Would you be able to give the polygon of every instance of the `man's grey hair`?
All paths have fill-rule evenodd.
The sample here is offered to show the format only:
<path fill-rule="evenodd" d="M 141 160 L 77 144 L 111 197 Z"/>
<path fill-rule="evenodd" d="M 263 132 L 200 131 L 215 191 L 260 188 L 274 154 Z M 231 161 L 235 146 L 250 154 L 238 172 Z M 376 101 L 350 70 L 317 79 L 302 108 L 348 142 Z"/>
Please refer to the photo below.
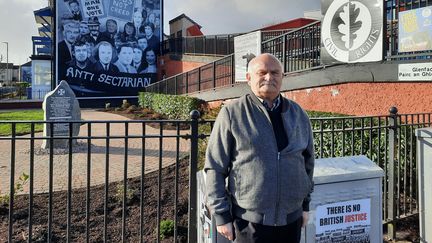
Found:
<path fill-rule="evenodd" d="M 283 70 L 283 66 L 281 62 L 277 57 L 272 54 L 268 53 L 265 53 L 261 54 L 257 56 L 250 61 L 248 65 L 247 72 L 247 73 L 251 73 L 253 71 L 253 67 L 255 63 L 257 58 L 265 55 L 268 56 L 272 57 L 273 59 L 277 61 L 277 62 L 281 68 L 281 70 Z"/>

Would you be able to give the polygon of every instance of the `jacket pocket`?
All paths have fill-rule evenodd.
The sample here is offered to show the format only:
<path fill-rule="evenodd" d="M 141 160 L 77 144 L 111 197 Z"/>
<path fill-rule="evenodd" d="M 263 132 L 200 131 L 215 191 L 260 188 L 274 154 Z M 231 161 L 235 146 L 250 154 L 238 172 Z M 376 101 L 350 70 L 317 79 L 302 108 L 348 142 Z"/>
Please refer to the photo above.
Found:
<path fill-rule="evenodd" d="M 281 176 L 280 181 L 281 195 L 282 205 L 286 205 L 289 209 L 292 206 L 291 203 L 296 204 L 304 200 L 311 190 L 312 186 L 312 182 L 306 172 L 304 161 L 304 159 L 301 153 L 297 153 L 284 157 L 280 162 L 280 167 L 281 169 L 280 174 Z"/>

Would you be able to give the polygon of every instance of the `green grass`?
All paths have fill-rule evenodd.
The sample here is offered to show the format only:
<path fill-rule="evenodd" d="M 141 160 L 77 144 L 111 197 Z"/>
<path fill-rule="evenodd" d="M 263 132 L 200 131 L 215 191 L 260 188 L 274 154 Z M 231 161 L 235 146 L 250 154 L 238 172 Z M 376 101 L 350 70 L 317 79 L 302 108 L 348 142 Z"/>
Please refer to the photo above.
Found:
<path fill-rule="evenodd" d="M 0 112 L 0 121 L 24 121 L 39 120 L 43 120 L 43 110 L 27 110 L 8 112 Z M 16 124 L 16 134 L 21 135 L 30 133 L 31 129 L 30 124 Z M 0 123 L 0 136 L 8 136 L 12 134 L 12 128 L 11 124 L 4 123 Z M 35 124 L 35 132 L 43 131 L 43 124 Z"/>

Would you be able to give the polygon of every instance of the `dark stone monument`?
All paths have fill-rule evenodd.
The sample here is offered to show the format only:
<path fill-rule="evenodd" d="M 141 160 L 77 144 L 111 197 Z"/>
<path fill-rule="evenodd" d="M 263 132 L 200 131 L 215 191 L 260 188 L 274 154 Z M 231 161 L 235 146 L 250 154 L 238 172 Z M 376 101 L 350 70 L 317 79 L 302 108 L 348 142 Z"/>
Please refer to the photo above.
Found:
<path fill-rule="evenodd" d="M 45 121 L 54 121 L 54 123 L 49 123 L 44 124 L 44 129 L 43 134 L 46 138 L 51 136 L 51 131 L 53 131 L 53 137 L 65 136 L 69 136 L 70 132 L 70 125 L 67 121 L 77 121 L 81 120 L 81 114 L 79 104 L 74 93 L 66 81 L 61 81 L 57 87 L 46 95 L 43 102 L 44 118 Z M 69 144 L 69 139 L 53 139 L 53 149 L 67 149 Z M 79 135 L 80 123 L 73 123 L 72 128 L 72 135 L 75 136 Z M 45 139 L 42 145 L 42 149 L 48 149 L 50 146 L 50 139 Z M 72 143 L 76 145 L 77 144 L 76 139 L 73 139 Z M 54 128 L 49 127 L 52 124 Z"/>

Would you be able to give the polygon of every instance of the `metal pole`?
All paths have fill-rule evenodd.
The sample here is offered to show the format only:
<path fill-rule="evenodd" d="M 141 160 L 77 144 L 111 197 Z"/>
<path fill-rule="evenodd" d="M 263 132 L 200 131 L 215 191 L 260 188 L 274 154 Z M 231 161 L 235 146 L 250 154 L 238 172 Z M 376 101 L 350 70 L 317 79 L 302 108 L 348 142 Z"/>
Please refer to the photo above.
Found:
<path fill-rule="evenodd" d="M 396 191 L 396 187 L 395 183 L 397 178 L 395 178 L 395 164 L 397 157 L 397 150 L 396 146 L 397 142 L 397 136 L 398 122 L 397 120 L 398 116 L 397 111 L 399 110 L 395 107 L 390 107 L 389 131 L 389 160 L 388 177 L 389 179 L 387 200 L 388 214 L 389 224 L 388 222 L 387 227 L 388 235 L 389 239 L 394 240 L 396 236 L 396 221 L 395 223 L 396 203 L 395 205 L 396 198 L 400 195 L 395 195 Z"/>
<path fill-rule="evenodd" d="M 11 79 L 9 75 L 9 69 L 8 54 L 8 42 L 2 42 L 6 44 L 6 76 L 9 82 L 11 81 Z"/>
<path fill-rule="evenodd" d="M 191 142 L 189 176 L 189 205 L 188 216 L 189 220 L 188 225 L 188 242 L 191 243 L 197 242 L 197 183 L 196 176 L 197 172 L 198 154 L 198 121 L 200 114 L 198 110 L 194 110 L 190 112 L 191 122 Z"/>

